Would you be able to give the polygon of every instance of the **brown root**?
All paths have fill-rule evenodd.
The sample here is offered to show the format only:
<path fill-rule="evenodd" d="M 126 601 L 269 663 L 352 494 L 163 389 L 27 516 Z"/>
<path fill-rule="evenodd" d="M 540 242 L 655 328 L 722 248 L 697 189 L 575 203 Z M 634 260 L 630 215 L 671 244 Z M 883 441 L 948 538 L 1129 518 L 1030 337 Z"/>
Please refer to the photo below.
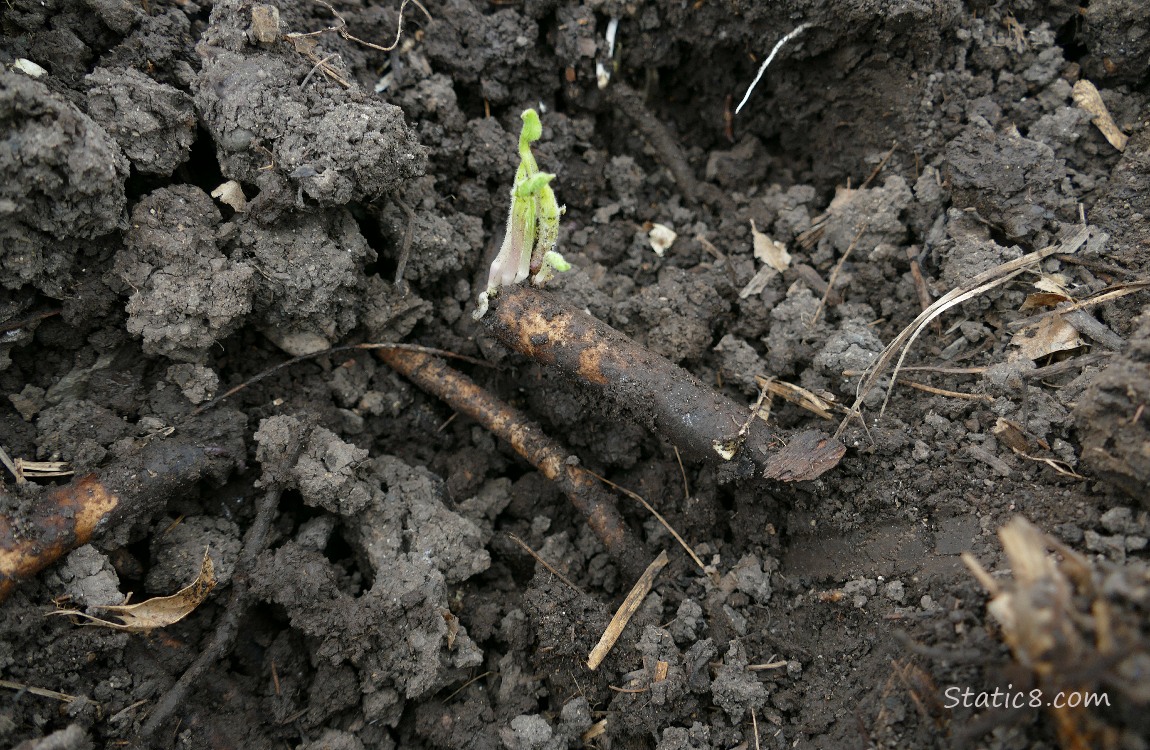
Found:
<path fill-rule="evenodd" d="M 768 478 L 789 481 L 813 479 L 836 465 L 846 450 L 838 440 L 814 431 L 793 436 L 771 431 L 759 418 L 751 419 L 750 410 L 700 382 L 688 372 L 639 345 L 616 330 L 545 291 L 528 287 L 504 288 L 484 320 L 491 333 L 505 345 L 584 382 L 600 388 L 606 397 L 690 456 L 716 463 L 732 462 L 737 471 L 756 469 Z"/>
<path fill-rule="evenodd" d="M 503 440 L 564 492 L 629 578 L 638 575 L 644 568 L 645 552 L 642 545 L 622 519 L 613 498 L 605 491 L 592 474 L 578 466 L 574 458 L 524 414 L 497 399 L 464 375 L 446 365 L 442 360 L 420 352 L 386 348 L 376 353 L 381 360 L 428 392 L 475 420 Z"/>
<path fill-rule="evenodd" d="M 18 583 L 32 576 L 75 548 L 85 544 L 112 526 L 135 517 L 151 506 L 165 501 L 210 473 L 214 464 L 231 461 L 209 455 L 203 447 L 188 442 L 175 440 L 151 442 L 136 454 L 113 466 L 78 478 L 70 484 L 49 491 L 25 517 L 0 516 L 0 602 L 4 601 Z"/>

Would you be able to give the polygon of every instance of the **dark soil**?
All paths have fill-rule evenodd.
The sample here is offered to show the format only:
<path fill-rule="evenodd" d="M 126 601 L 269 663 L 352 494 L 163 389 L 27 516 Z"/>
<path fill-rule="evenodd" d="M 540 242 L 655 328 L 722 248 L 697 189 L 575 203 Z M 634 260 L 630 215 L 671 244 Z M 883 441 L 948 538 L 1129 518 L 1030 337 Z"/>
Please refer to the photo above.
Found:
<path fill-rule="evenodd" d="M 1143 290 L 1087 306 L 1070 322 L 1079 340 L 1037 355 L 1016 334 L 1043 309 L 1021 309 L 1029 294 L 1060 289 L 1077 300 L 1150 277 L 1150 14 L 1141 0 L 726 1 L 425 0 L 432 21 L 410 4 L 399 46 L 387 53 L 324 30 L 341 24 L 325 4 L 190 0 L 9 0 L 0 8 L 0 446 L 14 459 L 67 462 L 76 473 L 113 470 L 172 441 L 208 452 L 216 469 L 185 491 L 159 493 L 0 603 L 0 746 L 45 750 L 127 746 L 209 748 L 560 748 L 590 746 L 626 748 L 839 747 L 1147 747 L 1150 743 L 1150 299 Z M 950 310 L 911 348 L 902 377 L 943 392 L 885 383 L 843 432 L 848 455 L 820 480 L 790 484 L 733 478 L 705 464 L 680 463 L 666 438 L 625 420 L 587 388 L 500 347 L 470 315 L 503 231 L 522 109 L 538 108 L 545 128 L 535 154 L 567 209 L 559 246 L 574 268 L 551 285 L 568 300 L 747 404 L 764 374 L 850 405 L 862 370 L 934 299 L 992 267 L 1090 230 L 1088 242 Z M 529 414 L 591 470 L 646 497 L 696 551 L 714 575 L 705 575 L 640 504 L 620 496 L 622 513 L 649 548 L 672 557 L 603 666 L 591 672 L 585 659 L 631 584 L 557 489 L 493 437 L 361 351 L 321 356 L 281 369 L 198 415 L 195 407 L 289 357 L 354 342 L 416 342 L 491 362 L 459 368 Z M 1004 586 L 1014 572 L 995 533 L 1018 513 L 1086 559 L 1097 593 L 1027 632 L 1083 634 L 1033 652 L 1009 648 L 982 586 L 959 558 L 967 551 Z M 285 487 L 266 550 L 243 576 L 252 596 L 235 642 L 150 740 L 138 737 L 152 710 L 208 643 L 227 608 L 245 533 L 271 484 Z M 171 594 L 195 578 L 206 546 L 220 585 L 186 620 L 147 634 L 83 627 L 48 612 Z M 987 692 L 1062 687 L 1105 693 L 1110 707 L 1082 712 L 953 705 L 953 689 Z M 399 3 L 336 2 L 348 34 L 383 46 L 395 39 Z M 60 477 L 18 484 L 4 472 L 0 508 L 17 530 Z M 1076 82 L 1091 81 L 1129 143 L 1119 152 L 1071 96 Z M 775 41 L 804 21 L 812 27 L 783 48 L 737 118 L 731 113 Z M 781 427 L 834 430 L 835 424 L 777 398 L 769 418 Z M 761 272 L 751 224 L 791 252 L 787 270 Z M 655 223 L 678 236 L 661 255 L 647 237 Z M 1048 614 L 1057 591 L 1015 593 Z M 538 565 L 508 535 L 515 534 L 576 586 Z M 247 202 L 212 198 L 230 180 Z M 619 19 L 614 58 L 604 38 L 610 19 Z M 1002 432 L 1011 422 L 1021 455 Z"/>

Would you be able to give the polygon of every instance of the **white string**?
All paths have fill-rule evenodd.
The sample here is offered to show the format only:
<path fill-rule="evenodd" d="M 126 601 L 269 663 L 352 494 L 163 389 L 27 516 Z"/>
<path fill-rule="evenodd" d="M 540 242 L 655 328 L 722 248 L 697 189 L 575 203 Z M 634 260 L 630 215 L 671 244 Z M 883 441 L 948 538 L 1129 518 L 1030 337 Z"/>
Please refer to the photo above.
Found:
<path fill-rule="evenodd" d="M 740 112 L 763 75 L 765 71 L 781 48 L 787 43 L 811 26 L 811 24 L 804 22 L 780 39 L 760 67 L 756 76 L 735 111 L 736 115 Z"/>

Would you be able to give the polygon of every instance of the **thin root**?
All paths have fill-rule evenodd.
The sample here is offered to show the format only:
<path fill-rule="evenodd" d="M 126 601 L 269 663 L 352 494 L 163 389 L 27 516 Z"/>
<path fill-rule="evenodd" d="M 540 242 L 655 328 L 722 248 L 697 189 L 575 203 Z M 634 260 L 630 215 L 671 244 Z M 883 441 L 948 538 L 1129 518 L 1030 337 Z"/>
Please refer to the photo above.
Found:
<path fill-rule="evenodd" d="M 454 409 L 469 416 L 503 440 L 564 492 L 587 521 L 592 530 L 628 576 L 642 569 L 643 546 L 624 522 L 613 500 L 598 484 L 593 475 L 578 465 L 562 447 L 519 411 L 497 399 L 466 376 L 449 367 L 441 360 L 422 352 L 388 347 L 377 351 L 377 357 L 426 391 L 438 397 Z"/>

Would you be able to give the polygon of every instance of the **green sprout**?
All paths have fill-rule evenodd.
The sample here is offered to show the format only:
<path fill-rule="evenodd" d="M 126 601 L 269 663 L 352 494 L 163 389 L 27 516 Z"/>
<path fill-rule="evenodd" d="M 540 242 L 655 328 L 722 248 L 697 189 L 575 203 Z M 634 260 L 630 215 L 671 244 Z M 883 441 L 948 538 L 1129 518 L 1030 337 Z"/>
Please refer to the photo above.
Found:
<path fill-rule="evenodd" d="M 523 123 L 518 146 L 520 161 L 510 193 L 511 201 L 503 244 L 489 271 L 487 287 L 478 297 L 475 319 L 481 318 L 487 311 L 490 298 L 496 296 L 502 287 L 519 284 L 529 279 L 533 285 L 541 285 L 553 277 L 554 273 L 570 270 L 570 264 L 554 249 L 557 243 L 560 218 L 566 208 L 558 204 L 555 194 L 549 183 L 554 179 L 555 174 L 540 172 L 530 145 L 541 137 L 542 125 L 534 109 L 526 109 L 521 116 Z"/>

